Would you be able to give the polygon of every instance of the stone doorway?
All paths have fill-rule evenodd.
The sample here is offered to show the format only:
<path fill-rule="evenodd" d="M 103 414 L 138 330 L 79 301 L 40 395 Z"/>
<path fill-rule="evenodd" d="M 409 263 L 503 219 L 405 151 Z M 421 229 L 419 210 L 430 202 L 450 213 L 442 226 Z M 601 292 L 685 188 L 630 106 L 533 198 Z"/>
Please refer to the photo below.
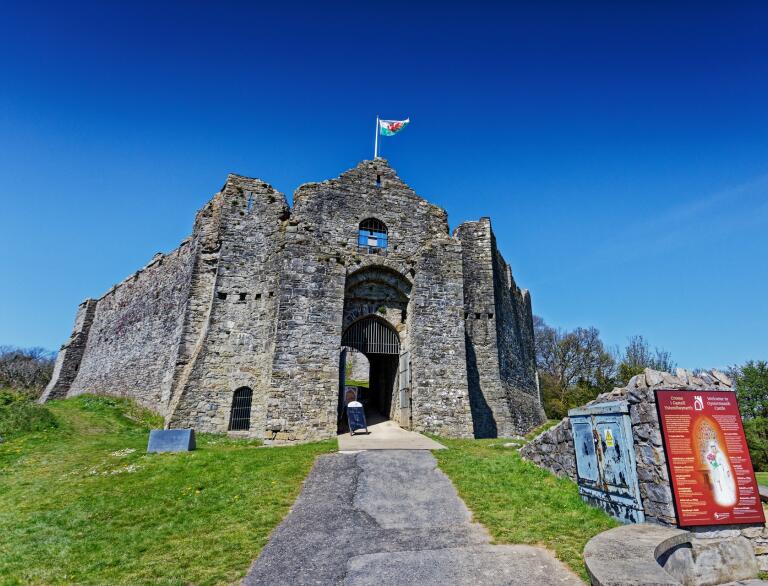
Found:
<path fill-rule="evenodd" d="M 395 394 L 398 387 L 400 340 L 398 333 L 386 320 L 374 315 L 369 315 L 354 322 L 346 329 L 342 337 L 342 347 L 340 365 L 340 387 L 339 398 L 340 432 L 346 431 L 346 424 L 342 413 L 345 402 L 345 390 L 347 386 L 358 386 L 358 399 L 365 407 L 366 417 L 369 424 L 397 418 L 395 411 L 398 407 Z M 359 379 L 349 377 L 350 372 L 354 370 L 354 363 L 350 370 L 348 357 L 357 353 L 362 354 L 368 362 L 368 386 L 360 385 L 348 385 L 347 382 L 360 383 Z"/>

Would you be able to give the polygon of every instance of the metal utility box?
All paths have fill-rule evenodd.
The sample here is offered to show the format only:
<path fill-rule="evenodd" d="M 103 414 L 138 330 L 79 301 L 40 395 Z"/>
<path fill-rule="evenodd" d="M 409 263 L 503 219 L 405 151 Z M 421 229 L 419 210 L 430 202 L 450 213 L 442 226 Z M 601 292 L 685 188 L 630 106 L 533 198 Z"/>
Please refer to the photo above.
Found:
<path fill-rule="evenodd" d="M 593 405 L 569 411 L 575 450 L 579 491 L 585 501 L 601 508 L 620 521 L 627 523 L 639 523 L 645 520 L 638 484 L 634 446 L 628 405 L 624 400 Z"/>

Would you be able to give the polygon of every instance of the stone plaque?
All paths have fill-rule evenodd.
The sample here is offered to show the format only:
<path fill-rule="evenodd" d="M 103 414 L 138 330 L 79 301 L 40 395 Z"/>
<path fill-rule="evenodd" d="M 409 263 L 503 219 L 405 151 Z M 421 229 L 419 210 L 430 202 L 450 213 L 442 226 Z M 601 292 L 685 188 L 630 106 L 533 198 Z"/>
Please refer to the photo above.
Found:
<path fill-rule="evenodd" d="M 151 430 L 150 433 L 147 451 L 148 453 L 157 452 L 173 452 L 190 451 L 196 449 L 194 429 L 177 429 L 161 430 L 157 430 Z"/>

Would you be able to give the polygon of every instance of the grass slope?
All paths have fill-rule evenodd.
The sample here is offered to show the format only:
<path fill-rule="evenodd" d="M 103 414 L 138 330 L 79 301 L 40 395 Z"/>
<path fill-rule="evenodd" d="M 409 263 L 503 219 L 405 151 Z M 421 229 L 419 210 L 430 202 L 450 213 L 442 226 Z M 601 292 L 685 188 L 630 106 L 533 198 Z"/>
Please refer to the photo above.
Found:
<path fill-rule="evenodd" d="M 757 472 L 756 474 L 757 480 L 760 485 L 768 486 L 768 472 Z"/>
<path fill-rule="evenodd" d="M 506 440 L 455 440 L 439 438 L 440 442 L 450 449 L 433 452 L 438 460 L 440 468 L 451 478 L 459 493 L 478 521 L 487 527 L 496 543 L 541 545 L 555 552 L 558 557 L 584 579 L 589 580 L 581 558 L 584 546 L 592 536 L 620 524 L 601 510 L 588 506 L 580 499 L 576 484 L 569 480 L 560 478 L 521 459 L 516 448 L 502 447 Z"/>
<path fill-rule="evenodd" d="M 54 583 L 131 584 L 201 584 L 230 583 L 242 577 L 267 540 L 269 532 L 283 518 L 296 497 L 316 455 L 335 450 L 335 441 L 261 450 L 256 442 L 199 434 L 197 451 L 181 454 L 145 454 L 148 428 L 160 426 L 160 420 L 122 400 L 84 396 L 48 404 L 60 427 L 22 435 L 0 445 L 0 584 Z"/>
<path fill-rule="evenodd" d="M 25 433 L 48 430 L 56 427 L 58 423 L 50 410 L 33 402 L 30 395 L 22 392 L 0 389 L 0 438 L 7 440 Z"/>

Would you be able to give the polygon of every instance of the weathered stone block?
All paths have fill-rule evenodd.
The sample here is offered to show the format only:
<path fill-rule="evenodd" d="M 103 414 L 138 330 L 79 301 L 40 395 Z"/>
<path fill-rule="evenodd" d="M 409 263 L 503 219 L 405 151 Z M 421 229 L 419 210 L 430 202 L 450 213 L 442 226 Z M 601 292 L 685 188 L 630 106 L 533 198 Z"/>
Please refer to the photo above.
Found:
<path fill-rule="evenodd" d="M 166 429 L 162 430 L 151 430 L 148 443 L 147 453 L 164 452 L 177 452 L 190 451 L 196 449 L 194 430 L 190 429 Z"/>

